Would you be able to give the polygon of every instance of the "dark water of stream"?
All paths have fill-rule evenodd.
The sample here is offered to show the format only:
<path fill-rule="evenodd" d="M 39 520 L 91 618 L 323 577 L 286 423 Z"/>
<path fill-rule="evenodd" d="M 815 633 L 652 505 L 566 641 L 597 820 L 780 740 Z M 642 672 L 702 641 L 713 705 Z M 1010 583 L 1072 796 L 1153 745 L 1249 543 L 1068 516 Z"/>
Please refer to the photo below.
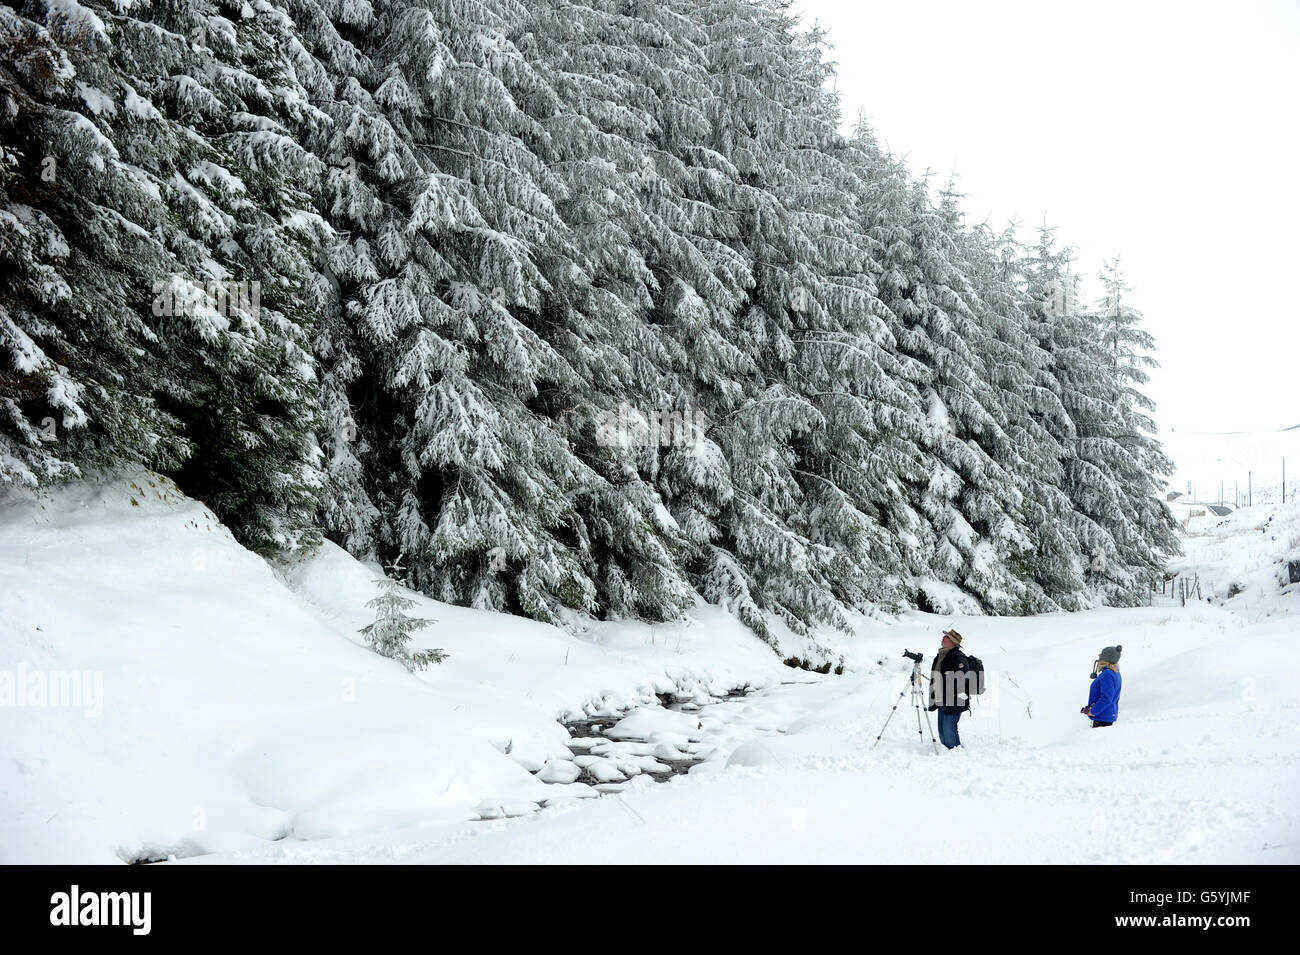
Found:
<path fill-rule="evenodd" d="M 571 738 L 570 749 L 578 762 L 586 762 L 583 757 L 604 757 L 618 764 L 620 756 L 630 755 L 642 764 L 642 772 L 657 781 L 662 782 L 686 773 L 704 758 L 697 753 L 667 744 L 654 744 L 645 739 L 629 738 L 614 739 L 606 734 L 621 720 L 622 715 L 586 718 L 563 723 Z M 677 696 L 669 693 L 657 694 L 661 704 L 667 710 L 686 713 L 699 713 L 712 706 L 741 701 L 754 692 L 754 687 L 745 686 L 731 689 L 722 697 L 710 697 L 707 703 L 696 703 L 694 697 Z M 601 778 L 586 766 L 576 781 L 587 783 L 602 792 L 613 792 L 622 788 L 620 783 Z"/>

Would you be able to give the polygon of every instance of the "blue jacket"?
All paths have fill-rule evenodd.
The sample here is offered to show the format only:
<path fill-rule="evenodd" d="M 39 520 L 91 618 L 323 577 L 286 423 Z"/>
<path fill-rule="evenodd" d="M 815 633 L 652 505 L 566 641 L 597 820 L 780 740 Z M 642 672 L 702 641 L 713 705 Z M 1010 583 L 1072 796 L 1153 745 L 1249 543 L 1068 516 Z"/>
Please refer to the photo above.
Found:
<path fill-rule="evenodd" d="M 1122 681 L 1119 672 L 1104 667 L 1091 684 L 1089 698 L 1092 718 L 1097 721 L 1113 723 L 1117 718 Z"/>

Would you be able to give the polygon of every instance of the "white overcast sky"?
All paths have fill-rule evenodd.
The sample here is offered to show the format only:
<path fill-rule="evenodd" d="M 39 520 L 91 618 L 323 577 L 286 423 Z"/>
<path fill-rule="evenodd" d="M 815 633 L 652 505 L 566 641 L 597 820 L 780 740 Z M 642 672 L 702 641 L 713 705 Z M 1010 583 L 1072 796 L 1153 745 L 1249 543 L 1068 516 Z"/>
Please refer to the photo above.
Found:
<path fill-rule="evenodd" d="M 1300 0 L 1249 0 L 1227 3 L 1090 0 L 1079 2 L 996 0 L 794 0 L 805 24 L 819 23 L 829 31 L 846 129 L 862 109 L 881 139 L 917 173 L 931 168 L 941 182 L 955 169 L 970 218 L 1057 225 L 1059 238 L 1078 249 L 1082 266 L 1093 279 L 1101 260 L 1119 253 L 1148 329 L 1158 338 L 1161 365 L 1149 388 L 1162 432 L 1267 430 L 1299 425 L 1300 268 Z"/>

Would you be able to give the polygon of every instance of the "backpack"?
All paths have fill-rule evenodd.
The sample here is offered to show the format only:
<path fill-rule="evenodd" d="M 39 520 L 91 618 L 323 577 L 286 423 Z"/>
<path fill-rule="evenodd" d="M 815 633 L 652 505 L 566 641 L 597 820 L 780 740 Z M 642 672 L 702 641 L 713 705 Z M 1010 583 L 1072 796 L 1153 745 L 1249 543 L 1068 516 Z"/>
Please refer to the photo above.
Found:
<path fill-rule="evenodd" d="M 980 658 L 970 655 L 966 655 L 967 665 L 967 693 L 972 696 L 984 693 L 986 688 L 985 683 L 984 666 Z"/>

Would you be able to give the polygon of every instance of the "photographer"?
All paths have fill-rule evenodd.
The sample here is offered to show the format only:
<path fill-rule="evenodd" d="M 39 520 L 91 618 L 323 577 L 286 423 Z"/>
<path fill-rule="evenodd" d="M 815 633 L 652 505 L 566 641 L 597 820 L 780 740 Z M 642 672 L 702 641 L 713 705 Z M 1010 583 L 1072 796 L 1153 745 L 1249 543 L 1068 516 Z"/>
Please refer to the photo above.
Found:
<path fill-rule="evenodd" d="M 950 749 L 961 746 L 958 732 L 958 721 L 961 715 L 969 706 L 969 697 L 967 693 L 968 659 L 961 649 L 962 635 L 954 630 L 943 631 L 941 646 L 933 661 L 931 676 L 929 710 L 938 712 L 939 737 L 944 746 Z"/>

